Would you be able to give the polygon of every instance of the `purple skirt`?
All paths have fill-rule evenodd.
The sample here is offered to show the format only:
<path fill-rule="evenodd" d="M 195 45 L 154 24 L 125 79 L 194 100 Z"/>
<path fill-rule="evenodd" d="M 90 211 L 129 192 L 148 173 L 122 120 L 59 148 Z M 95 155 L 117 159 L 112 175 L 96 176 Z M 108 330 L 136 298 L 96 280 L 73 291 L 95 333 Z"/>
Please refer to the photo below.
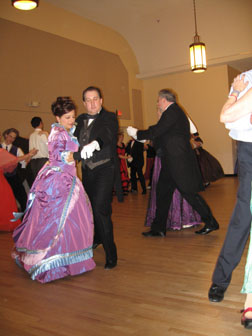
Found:
<path fill-rule="evenodd" d="M 196 211 L 192 209 L 191 205 L 181 196 L 180 192 L 176 189 L 173 195 L 172 203 L 171 203 L 166 224 L 166 230 L 180 230 L 184 228 L 192 227 L 201 223 L 201 217 Z M 158 180 L 161 168 L 161 160 L 157 155 L 155 158 L 153 175 L 149 205 L 147 212 L 145 226 L 151 226 L 152 223 L 155 217 L 156 211 L 156 187 Z"/>
<path fill-rule="evenodd" d="M 92 211 L 89 199 L 83 188 L 81 181 L 74 175 L 66 171 L 62 171 L 59 167 L 55 167 L 49 165 L 43 167 L 38 175 L 30 191 L 26 212 L 22 222 L 15 230 L 13 234 L 13 238 L 15 243 L 15 248 L 12 254 L 18 264 L 28 272 L 32 279 L 44 283 L 48 282 L 71 275 L 76 275 L 93 269 L 95 266 L 92 247 L 93 239 L 93 218 Z"/>

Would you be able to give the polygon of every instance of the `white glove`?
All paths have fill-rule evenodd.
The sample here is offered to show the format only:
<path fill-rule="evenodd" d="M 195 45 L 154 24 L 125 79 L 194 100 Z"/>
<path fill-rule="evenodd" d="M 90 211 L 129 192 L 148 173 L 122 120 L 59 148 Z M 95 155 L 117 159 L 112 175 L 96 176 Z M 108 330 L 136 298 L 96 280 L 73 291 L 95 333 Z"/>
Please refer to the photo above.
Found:
<path fill-rule="evenodd" d="M 190 118 L 188 116 L 190 127 L 190 133 L 193 134 L 197 132 L 197 128 L 196 127 Z"/>
<path fill-rule="evenodd" d="M 93 141 L 87 145 L 83 146 L 82 150 L 81 151 L 81 158 L 84 159 L 84 160 L 89 158 L 93 156 L 93 152 L 96 150 L 99 151 L 100 149 L 99 143 L 95 140 Z"/>
<path fill-rule="evenodd" d="M 136 140 L 137 138 L 137 131 L 139 130 L 131 126 L 129 126 L 128 125 L 127 130 L 128 135 L 132 137 Z"/>

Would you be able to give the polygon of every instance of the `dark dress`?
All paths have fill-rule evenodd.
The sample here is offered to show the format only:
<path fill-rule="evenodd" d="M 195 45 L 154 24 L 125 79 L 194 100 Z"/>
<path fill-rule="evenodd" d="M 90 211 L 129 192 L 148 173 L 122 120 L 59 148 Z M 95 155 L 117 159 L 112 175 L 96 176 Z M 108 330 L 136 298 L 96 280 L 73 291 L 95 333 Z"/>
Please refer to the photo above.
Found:
<path fill-rule="evenodd" d="M 224 177 L 224 172 L 222 167 L 217 159 L 211 155 L 211 154 L 201 147 L 196 150 L 198 151 L 197 156 L 203 180 L 204 183 L 211 182 L 213 182 L 223 177 Z"/>
<path fill-rule="evenodd" d="M 122 186 L 123 192 L 125 194 L 129 193 L 128 192 L 129 184 L 130 180 L 128 174 L 127 164 L 125 159 L 119 157 L 120 165 L 120 174 Z M 123 156 L 125 156 L 126 151 L 124 143 L 122 143 L 122 147 L 121 147 L 117 145 L 117 154 Z"/>
<path fill-rule="evenodd" d="M 213 182 L 223 177 L 224 177 L 224 172 L 222 167 L 218 160 L 202 147 L 203 142 L 201 138 L 197 136 L 194 140 L 194 141 L 197 145 L 197 146 L 194 150 L 196 154 L 198 161 L 204 184 L 211 182 Z"/>

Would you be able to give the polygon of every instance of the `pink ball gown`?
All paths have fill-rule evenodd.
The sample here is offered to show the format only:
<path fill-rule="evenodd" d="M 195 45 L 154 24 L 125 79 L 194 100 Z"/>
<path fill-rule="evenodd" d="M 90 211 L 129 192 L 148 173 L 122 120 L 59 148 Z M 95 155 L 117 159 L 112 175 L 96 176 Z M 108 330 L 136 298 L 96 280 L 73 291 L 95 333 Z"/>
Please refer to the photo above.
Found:
<path fill-rule="evenodd" d="M 76 175 L 76 169 L 75 164 L 68 164 L 65 159 L 69 151 L 74 152 L 78 150 L 78 142 L 71 132 L 67 132 L 62 126 L 54 123 L 48 140 L 49 160 L 40 171 L 32 186 L 28 199 L 26 211 L 21 225 L 16 228 L 13 234 L 15 245 L 13 256 L 18 264 L 24 268 L 29 274 L 33 280 L 37 280 L 42 283 L 48 282 L 71 275 L 77 275 L 92 270 L 95 266 L 92 247 L 93 241 L 93 217 L 90 202 L 81 182 Z"/>

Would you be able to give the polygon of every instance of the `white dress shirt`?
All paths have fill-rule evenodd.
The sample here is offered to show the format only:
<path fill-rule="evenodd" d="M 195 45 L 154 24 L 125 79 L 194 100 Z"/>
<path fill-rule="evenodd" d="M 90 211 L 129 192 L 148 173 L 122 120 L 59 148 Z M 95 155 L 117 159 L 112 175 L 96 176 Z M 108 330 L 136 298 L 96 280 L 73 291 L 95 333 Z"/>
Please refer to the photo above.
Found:
<path fill-rule="evenodd" d="M 2 148 L 6 149 L 9 153 L 12 147 L 12 144 L 7 145 L 4 141 L 2 144 Z M 17 157 L 20 157 L 24 155 L 24 152 L 20 149 L 22 148 L 17 147 Z M 25 161 L 21 161 L 20 163 L 22 168 L 25 168 L 26 167 L 26 163 Z"/>
<path fill-rule="evenodd" d="M 33 159 L 44 158 L 48 158 L 48 140 L 46 135 L 45 134 L 41 134 L 40 136 L 39 132 L 42 131 L 40 128 L 36 128 L 29 138 L 29 150 L 31 150 L 34 148 L 38 150 L 37 154 L 33 156 L 32 160 Z"/>
<path fill-rule="evenodd" d="M 233 122 L 227 123 L 225 123 L 225 127 L 230 130 L 229 135 L 232 139 L 240 141 L 248 142 L 252 142 L 252 125 L 250 121 L 251 114 L 248 114 Z M 241 76 L 245 74 L 245 78 L 244 81 L 248 83 L 247 87 L 240 93 L 238 99 L 240 99 L 251 87 L 252 89 L 252 70 L 249 70 L 249 71 L 242 73 Z M 232 87 L 229 93 L 230 95 L 232 91 Z"/>

